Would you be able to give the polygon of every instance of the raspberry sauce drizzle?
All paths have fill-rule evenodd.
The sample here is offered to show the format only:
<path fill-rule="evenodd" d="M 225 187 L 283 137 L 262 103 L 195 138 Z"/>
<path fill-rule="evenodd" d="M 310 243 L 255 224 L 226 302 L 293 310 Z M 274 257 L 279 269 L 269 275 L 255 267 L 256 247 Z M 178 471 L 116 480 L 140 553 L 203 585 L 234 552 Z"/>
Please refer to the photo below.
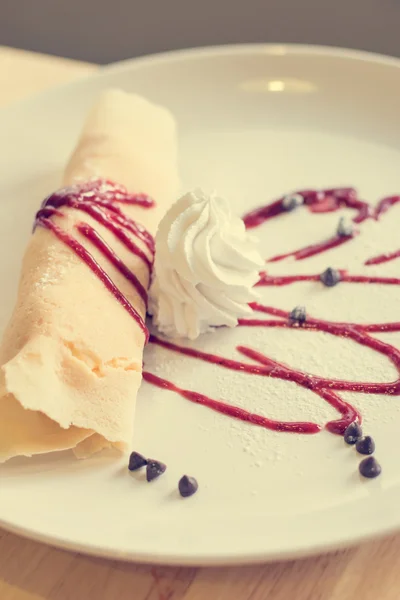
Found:
<path fill-rule="evenodd" d="M 353 219 L 354 223 L 361 223 L 368 218 L 374 217 L 375 213 L 373 209 L 368 203 L 358 198 L 355 188 L 331 188 L 319 191 L 315 190 L 301 190 L 294 193 L 302 196 L 305 205 L 311 213 L 323 213 L 334 212 L 345 207 L 356 211 L 356 215 Z M 256 209 L 246 214 L 243 219 L 247 229 L 256 227 L 273 218 L 281 215 L 287 213 L 284 203 L 285 195 L 277 200 L 265 206 Z M 388 207 L 386 199 L 380 203 Z"/>
<path fill-rule="evenodd" d="M 365 262 L 365 265 L 373 265 L 382 264 L 391 261 L 400 257 L 400 250 L 398 250 L 391 253 L 384 254 L 378 255 L 369 259 Z"/>
<path fill-rule="evenodd" d="M 223 367 L 232 370 L 239 371 L 250 374 L 292 381 L 303 387 L 312 391 L 329 403 L 342 415 L 342 419 L 330 422 L 326 425 L 327 429 L 334 433 L 343 433 L 348 424 L 361 417 L 356 409 L 344 401 L 333 391 L 322 387 L 314 390 L 313 376 L 296 371 L 278 363 L 256 351 L 239 345 L 236 349 L 242 354 L 261 364 L 254 365 L 226 358 L 213 354 L 177 345 L 166 341 L 152 335 L 150 338 L 150 342 L 172 351 Z M 282 421 L 273 421 L 273 426 L 268 418 L 264 423 L 260 416 L 258 425 L 270 429 L 300 433 L 317 433 L 321 428 L 313 423 L 299 423 L 293 422 L 290 429 L 286 427 L 287 423 Z M 158 386 L 174 391 L 187 398 L 191 394 L 197 394 L 188 390 L 182 390 L 170 382 L 162 379 L 163 385 Z M 214 400 L 200 394 L 202 399 L 199 403 L 207 406 L 216 411 L 220 401 Z M 148 373 L 144 373 L 145 380 L 154 383 L 148 376 Z M 242 420 L 254 422 L 255 421 L 247 418 Z M 228 414 L 224 408 L 221 412 Z M 231 406 L 233 410 L 238 407 Z M 225 408 L 227 403 L 222 403 Z"/>
<path fill-rule="evenodd" d="M 154 205 L 154 201 L 144 194 L 130 195 L 124 187 L 105 180 L 94 180 L 69 187 L 63 188 L 46 198 L 36 216 L 35 227 L 39 225 L 53 232 L 57 238 L 70 248 L 91 270 L 137 323 L 143 332 L 147 343 L 149 335 L 143 318 L 119 289 L 89 251 L 72 235 L 50 219 L 55 216 L 64 218 L 65 214 L 61 209 L 65 207 L 79 210 L 87 214 L 109 231 L 133 254 L 140 258 L 148 269 L 150 276 L 154 258 L 154 239 L 142 226 L 126 216 L 117 204 L 137 205 L 143 208 L 150 208 Z M 137 277 L 117 255 L 96 230 L 88 224 L 82 222 L 75 225 L 76 230 L 98 249 L 102 254 L 134 287 L 146 306 L 147 302 L 147 291 Z M 128 232 L 132 234 L 142 241 L 146 247 L 147 253 L 133 242 Z"/>
<path fill-rule="evenodd" d="M 293 326 L 286 311 L 256 303 L 251 303 L 252 310 L 278 318 L 273 319 L 249 318 L 239 320 L 239 327 L 292 328 L 294 332 L 323 332 L 330 335 L 348 338 L 352 342 L 369 348 L 387 358 L 397 370 L 399 376 L 394 382 L 382 383 L 336 380 L 311 375 L 277 362 L 260 352 L 245 346 L 238 346 L 236 350 L 256 364 L 229 359 L 225 357 L 178 345 L 154 336 L 150 336 L 150 342 L 171 351 L 193 358 L 252 375 L 264 376 L 292 382 L 315 393 L 339 412 L 340 418 L 324 425 L 331 433 L 342 434 L 348 425 L 355 420 L 362 421 L 362 417 L 355 407 L 342 399 L 337 392 L 349 391 L 367 394 L 383 394 L 400 396 L 400 350 L 389 344 L 373 337 L 371 333 L 400 331 L 400 322 L 367 324 L 333 322 L 307 317 L 307 321 L 300 326 Z M 322 428 L 314 423 L 289 423 L 282 421 L 273 421 L 218 400 L 213 399 L 193 391 L 183 389 L 168 381 L 145 371 L 144 379 L 155 386 L 173 391 L 187 399 L 229 416 L 269 429 L 302 433 L 316 433 Z M 400 196 L 385 197 L 375 209 L 358 199 L 354 188 L 340 188 L 319 192 L 308 190 L 301 192 L 306 207 L 313 213 L 335 211 L 344 206 L 357 211 L 353 221 L 359 224 L 369 218 L 379 219 L 388 209 L 400 201 Z M 284 286 L 304 281 L 314 282 L 322 286 L 321 273 L 309 275 L 272 275 L 262 272 L 257 286 Z M 247 228 L 255 227 L 286 212 L 280 199 L 243 217 Z M 325 251 L 351 240 L 354 236 L 337 236 L 325 242 L 277 257 L 271 261 L 280 260 L 288 256 L 294 256 L 298 259 L 306 258 Z M 348 274 L 346 270 L 340 270 L 340 284 L 400 285 L 400 278 Z"/>
<path fill-rule="evenodd" d="M 381 200 L 375 208 L 371 207 L 368 203 L 358 198 L 355 188 L 331 188 L 320 191 L 310 190 L 296 191 L 296 195 L 302 196 L 304 204 L 311 213 L 326 213 L 333 212 L 345 207 L 357 211 L 352 221 L 358 225 L 370 218 L 377 220 L 389 209 L 400 201 L 400 195 L 390 196 Z M 336 234 L 327 240 L 269 258 L 266 262 L 277 262 L 292 256 L 297 260 L 302 260 L 327 251 L 350 241 L 357 235 L 359 231 L 354 231 L 351 235 L 343 236 Z M 250 212 L 243 217 L 247 230 L 260 225 L 266 221 L 286 213 L 284 202 L 285 196 L 271 203 Z M 364 264 L 377 264 L 400 257 L 400 250 L 396 255 L 392 255 L 388 258 L 376 257 L 372 262 L 368 261 Z"/>
<path fill-rule="evenodd" d="M 307 434 L 318 433 L 321 428 L 319 425 L 312 423 L 276 421 L 223 402 L 215 400 L 209 397 L 199 393 L 181 388 L 166 380 L 149 372 L 143 371 L 143 379 L 149 383 L 160 388 L 173 391 L 191 402 L 205 406 L 215 411 L 230 417 L 269 429 L 276 431 L 295 432 Z"/>
<path fill-rule="evenodd" d="M 108 181 L 96 180 L 60 189 L 49 196 L 43 201 L 41 209 L 36 217 L 46 216 L 46 210 L 58 209 L 64 206 L 80 210 L 87 213 L 95 220 L 108 229 L 131 251 L 136 254 L 151 268 L 152 260 L 127 236 L 126 231 L 131 232 L 146 245 L 153 259 L 155 249 L 153 237 L 139 224 L 126 216 L 116 203 L 121 203 L 140 206 L 144 208 L 151 208 L 155 202 L 143 194 L 133 195 L 129 194 L 123 187 Z"/>
<path fill-rule="evenodd" d="M 300 327 L 293 327 L 290 323 L 286 312 L 275 308 L 252 303 L 253 310 L 280 317 L 284 320 L 240 319 L 239 326 L 282 328 L 292 328 L 297 331 L 311 331 L 324 332 L 339 337 L 345 337 L 360 345 L 366 346 L 388 358 L 399 373 L 399 377 L 395 382 L 383 383 L 355 382 L 322 378 L 317 376 L 304 374 L 292 370 L 291 380 L 297 377 L 302 381 L 305 376 L 309 384 L 308 387 L 314 391 L 326 387 L 331 390 L 354 391 L 352 392 L 400 395 L 400 351 L 388 344 L 367 334 L 372 331 L 378 332 L 385 331 L 385 324 L 376 324 L 368 325 L 349 323 L 331 322 L 324 320 L 310 318 Z M 286 378 L 287 367 L 273 361 L 274 367 L 274 372 L 271 376 L 279 378 Z M 400 323 L 393 323 L 395 327 L 400 329 Z M 271 361 L 265 357 L 260 363 L 266 364 L 265 360 Z M 249 356 L 247 350 L 245 354 Z"/>
<path fill-rule="evenodd" d="M 102 252 L 102 253 L 127 280 L 131 282 L 138 292 L 146 306 L 147 304 L 147 292 L 142 284 L 137 277 L 116 254 L 112 249 L 101 237 L 96 230 L 87 224 L 83 223 L 77 224 L 77 230 Z"/>
<path fill-rule="evenodd" d="M 104 285 L 114 296 L 123 307 L 138 324 L 145 335 L 146 344 L 149 336 L 147 329 L 141 316 L 117 287 L 106 273 L 86 248 L 73 237 L 48 218 L 41 217 L 40 224 L 51 231 L 66 245 L 73 250 L 101 281 Z"/>
<path fill-rule="evenodd" d="M 277 262 L 292 256 L 297 260 L 303 260 L 334 248 L 350 241 L 357 234 L 356 233 L 345 237 L 337 235 L 323 242 L 307 246 L 298 250 L 274 256 L 266 261 L 268 262 Z"/>
<path fill-rule="evenodd" d="M 270 275 L 266 272 L 260 272 L 260 279 L 255 286 L 284 286 L 303 281 L 315 282 L 319 282 L 321 274 L 303 275 L 276 276 Z M 350 275 L 344 270 L 339 270 L 341 277 L 341 282 L 354 283 L 382 284 L 385 285 L 400 285 L 400 278 L 372 276 L 356 275 Z"/>

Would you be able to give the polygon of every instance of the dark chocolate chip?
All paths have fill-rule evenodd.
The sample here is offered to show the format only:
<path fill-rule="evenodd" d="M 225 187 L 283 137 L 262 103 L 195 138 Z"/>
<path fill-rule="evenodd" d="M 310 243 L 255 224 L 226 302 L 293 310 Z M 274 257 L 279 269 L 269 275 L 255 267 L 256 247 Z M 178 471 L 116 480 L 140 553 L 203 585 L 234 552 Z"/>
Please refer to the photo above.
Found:
<path fill-rule="evenodd" d="M 291 211 L 300 206 L 304 203 L 304 199 L 302 195 L 300 194 L 289 194 L 284 197 L 282 201 L 282 207 L 287 211 Z"/>
<path fill-rule="evenodd" d="M 289 320 L 290 320 L 292 324 L 296 324 L 301 325 L 306 322 L 307 317 L 306 314 L 306 308 L 303 306 L 297 306 L 290 312 L 289 316 Z"/>
<path fill-rule="evenodd" d="M 350 237 L 353 235 L 354 231 L 354 227 L 352 223 L 351 222 L 347 222 L 344 217 L 341 217 L 338 224 L 337 229 L 337 235 L 340 237 Z"/>
<path fill-rule="evenodd" d="M 371 453 L 372 455 L 375 450 L 375 443 L 371 436 L 366 436 L 356 441 L 356 450 L 361 454 L 370 455 Z"/>
<path fill-rule="evenodd" d="M 148 482 L 149 482 L 157 478 L 162 474 L 165 472 L 166 468 L 167 468 L 165 464 L 159 461 L 148 459 L 148 462 L 146 470 L 146 477 Z"/>
<path fill-rule="evenodd" d="M 198 483 L 196 479 L 190 476 L 184 475 L 180 480 L 178 485 L 180 494 L 183 497 L 187 497 L 191 496 L 197 492 L 198 488 Z"/>
<path fill-rule="evenodd" d="M 380 475 L 382 469 L 380 465 L 373 456 L 364 459 L 360 462 L 359 467 L 359 471 L 361 475 L 367 478 L 374 478 Z"/>
<path fill-rule="evenodd" d="M 148 461 L 147 460 L 144 456 L 137 452 L 132 452 L 130 456 L 129 461 L 128 469 L 131 471 L 135 471 L 141 468 L 146 465 Z"/>
<path fill-rule="evenodd" d="M 329 267 L 320 275 L 320 279 L 323 284 L 328 287 L 332 287 L 339 283 L 341 279 L 340 272 L 337 270 L 333 268 Z"/>
<path fill-rule="evenodd" d="M 347 444 L 352 445 L 354 445 L 362 436 L 362 430 L 360 425 L 355 421 L 354 421 L 347 427 L 344 433 L 344 440 Z"/>

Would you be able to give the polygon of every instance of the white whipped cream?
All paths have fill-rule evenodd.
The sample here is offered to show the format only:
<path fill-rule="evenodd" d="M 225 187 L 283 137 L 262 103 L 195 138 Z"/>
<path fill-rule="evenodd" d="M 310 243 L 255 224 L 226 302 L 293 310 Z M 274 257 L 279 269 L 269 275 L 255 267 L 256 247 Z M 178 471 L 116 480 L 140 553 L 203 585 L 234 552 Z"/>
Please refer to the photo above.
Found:
<path fill-rule="evenodd" d="M 257 239 L 247 233 L 243 221 L 231 212 L 229 201 L 214 194 L 206 195 L 200 188 L 180 198 L 169 210 L 160 223 L 156 238 L 156 250 L 154 276 L 149 298 L 149 311 L 153 316 L 153 321 L 160 331 L 168 336 L 195 339 L 201 334 L 219 326 L 235 327 L 238 319 L 252 312 L 247 304 L 258 297 L 253 288 L 258 279 L 258 274 L 264 263 L 257 249 Z"/>

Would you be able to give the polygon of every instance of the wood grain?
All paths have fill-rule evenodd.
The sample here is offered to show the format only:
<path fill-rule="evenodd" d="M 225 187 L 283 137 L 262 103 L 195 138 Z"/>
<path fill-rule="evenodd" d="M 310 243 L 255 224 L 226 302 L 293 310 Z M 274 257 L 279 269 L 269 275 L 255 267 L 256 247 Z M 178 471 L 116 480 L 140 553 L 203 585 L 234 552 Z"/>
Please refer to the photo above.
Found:
<path fill-rule="evenodd" d="M 0 529 L 0 600 L 356 600 L 400 600 L 400 535 L 368 543 L 358 547 L 319 557 L 264 565 L 235 568 L 203 568 L 197 569 L 142 566 L 103 560 L 54 549 L 46 545 L 23 539 Z M 92 72 L 95 67 L 91 65 L 0 47 L 0 106 L 32 93 Z"/>
<path fill-rule="evenodd" d="M 96 66 L 85 63 L 80 63 L 66 59 L 37 54 L 0 46 L 0 107 L 58 84 L 67 82 L 92 73 Z"/>

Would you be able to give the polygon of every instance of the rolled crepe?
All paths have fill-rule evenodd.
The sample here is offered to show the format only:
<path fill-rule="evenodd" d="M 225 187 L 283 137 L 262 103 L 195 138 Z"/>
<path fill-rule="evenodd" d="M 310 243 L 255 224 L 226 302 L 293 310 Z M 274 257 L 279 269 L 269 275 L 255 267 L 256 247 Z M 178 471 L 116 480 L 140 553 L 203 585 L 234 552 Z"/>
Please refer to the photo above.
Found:
<path fill-rule="evenodd" d="M 0 350 L 0 462 L 19 454 L 24 456 L 72 448 L 77 456 L 84 457 L 110 445 L 125 451 L 131 446 L 136 396 L 140 385 L 145 334 L 141 325 L 79 255 L 53 231 L 39 222 L 24 255 L 16 306 L 5 332 Z M 104 93 L 89 115 L 78 144 L 65 171 L 64 184 L 68 185 L 100 178 L 123 184 L 131 193 L 140 192 L 153 196 L 157 204 L 151 208 L 130 204 L 118 205 L 124 214 L 154 234 L 160 219 L 176 195 L 178 187 L 175 122 L 168 111 L 137 96 L 112 89 Z M 148 289 L 151 253 L 143 238 L 129 233 L 140 254 L 132 253 L 115 233 L 81 210 L 63 205 L 49 220 L 88 251 L 119 292 L 141 318 L 145 319 L 146 303 L 138 288 Z M 93 229 L 140 283 L 136 287 L 78 227 L 83 224 Z"/>

